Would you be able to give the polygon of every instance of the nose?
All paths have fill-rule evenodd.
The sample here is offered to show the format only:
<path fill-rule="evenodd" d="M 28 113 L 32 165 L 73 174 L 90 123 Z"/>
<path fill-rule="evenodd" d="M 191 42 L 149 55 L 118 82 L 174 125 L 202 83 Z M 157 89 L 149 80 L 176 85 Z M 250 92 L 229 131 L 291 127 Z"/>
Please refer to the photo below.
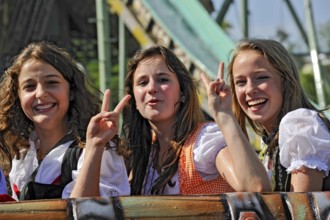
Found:
<path fill-rule="evenodd" d="M 252 80 L 249 80 L 247 84 L 246 93 L 249 94 L 256 93 L 257 86 L 256 85 Z"/>
<path fill-rule="evenodd" d="M 35 92 L 36 98 L 41 98 L 47 95 L 47 91 L 46 90 L 43 86 L 39 84 L 38 86 L 37 84 L 36 90 L 36 94 Z"/>
<path fill-rule="evenodd" d="M 154 94 L 158 91 L 157 84 L 155 80 L 150 80 L 148 86 L 148 93 L 153 94 Z"/>

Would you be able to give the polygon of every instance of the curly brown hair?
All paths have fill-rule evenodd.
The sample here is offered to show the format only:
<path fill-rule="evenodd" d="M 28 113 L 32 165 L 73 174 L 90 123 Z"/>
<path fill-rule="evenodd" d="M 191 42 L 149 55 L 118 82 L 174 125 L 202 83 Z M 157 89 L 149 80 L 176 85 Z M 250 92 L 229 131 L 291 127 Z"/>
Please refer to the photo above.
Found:
<path fill-rule="evenodd" d="M 99 112 L 101 102 L 96 94 L 100 92 L 92 86 L 87 87 L 87 77 L 83 70 L 70 54 L 64 49 L 50 42 L 43 41 L 39 42 L 33 42 L 29 44 L 15 57 L 11 66 L 6 70 L 2 76 L 0 86 L 0 141 L 2 150 L 11 161 L 11 157 L 16 156 L 18 160 L 22 155 L 24 156 L 26 151 L 29 147 L 28 141 L 30 133 L 34 128 L 32 122 L 26 116 L 22 110 L 18 93 L 18 78 L 23 66 L 28 60 L 33 59 L 40 60 L 49 64 L 59 71 L 68 82 L 70 86 L 70 106 L 67 113 L 68 117 L 68 126 L 76 137 L 76 141 L 79 146 L 83 146 L 87 126 L 92 116 Z M 90 89 L 96 90 L 91 93 Z"/>

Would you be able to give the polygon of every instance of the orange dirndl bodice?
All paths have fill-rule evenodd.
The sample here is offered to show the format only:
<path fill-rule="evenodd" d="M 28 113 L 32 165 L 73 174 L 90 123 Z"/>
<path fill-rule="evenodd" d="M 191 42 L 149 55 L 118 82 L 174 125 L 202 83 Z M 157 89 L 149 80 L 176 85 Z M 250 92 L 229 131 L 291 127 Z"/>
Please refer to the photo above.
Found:
<path fill-rule="evenodd" d="M 204 181 L 196 169 L 194 164 L 193 157 L 193 147 L 196 140 L 199 134 L 203 127 L 205 127 L 206 123 L 200 123 L 197 127 L 187 139 L 184 144 L 180 157 L 178 171 L 178 175 L 180 187 L 180 194 L 218 194 L 230 192 L 234 192 L 234 189 L 219 175 L 216 179 L 208 181 Z"/>

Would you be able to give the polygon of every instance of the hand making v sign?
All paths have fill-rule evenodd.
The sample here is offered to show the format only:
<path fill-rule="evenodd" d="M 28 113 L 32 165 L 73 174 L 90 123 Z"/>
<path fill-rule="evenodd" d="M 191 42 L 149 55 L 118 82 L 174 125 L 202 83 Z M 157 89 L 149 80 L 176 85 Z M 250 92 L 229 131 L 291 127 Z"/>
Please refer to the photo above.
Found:
<path fill-rule="evenodd" d="M 208 103 L 212 116 L 215 117 L 220 112 L 232 112 L 231 90 L 229 86 L 225 84 L 224 75 L 224 63 L 220 61 L 218 71 L 218 77 L 215 81 L 211 81 L 206 77 L 205 73 L 201 73 L 201 78 L 203 81 L 206 88 L 208 99 Z"/>
<path fill-rule="evenodd" d="M 100 184 L 101 162 L 104 161 L 102 158 L 105 151 L 105 146 L 118 133 L 119 115 L 130 98 L 130 95 L 125 95 L 113 111 L 109 113 L 110 91 L 108 88 L 104 94 L 102 105 L 100 113 L 91 118 L 90 122 L 87 129 L 85 150 L 84 157 L 84 161 L 82 166 L 74 188 L 71 193 L 71 197 L 89 197 L 100 196 Z M 119 166 L 118 157 L 120 156 L 108 156 L 112 153 L 106 152 L 108 159 L 103 165 L 112 164 L 112 163 L 116 164 L 116 157 Z M 125 166 L 123 165 L 118 167 L 119 171 Z M 126 180 L 128 176 L 122 177 Z M 106 181 L 109 181 L 110 177 L 108 177 Z"/>
<path fill-rule="evenodd" d="M 270 182 L 263 166 L 242 130 L 241 129 L 236 119 L 232 110 L 232 98 L 230 86 L 226 85 L 224 79 L 224 63 L 220 61 L 218 72 L 218 78 L 214 81 L 209 81 L 203 72 L 201 76 L 206 88 L 208 99 L 208 103 L 211 115 L 221 131 L 226 143 L 226 147 L 219 151 L 216 157 L 216 166 L 222 177 L 226 179 L 226 180 L 233 189 L 237 191 L 251 191 L 270 190 Z"/>
<path fill-rule="evenodd" d="M 90 122 L 87 129 L 87 142 L 91 140 L 91 146 L 100 146 L 98 147 L 104 146 L 116 135 L 118 131 L 119 121 L 119 116 L 124 107 L 130 98 L 129 95 L 124 96 L 113 111 L 109 112 L 110 95 L 110 91 L 111 90 L 107 89 L 104 94 L 101 110 L 101 112 L 93 117 Z"/>

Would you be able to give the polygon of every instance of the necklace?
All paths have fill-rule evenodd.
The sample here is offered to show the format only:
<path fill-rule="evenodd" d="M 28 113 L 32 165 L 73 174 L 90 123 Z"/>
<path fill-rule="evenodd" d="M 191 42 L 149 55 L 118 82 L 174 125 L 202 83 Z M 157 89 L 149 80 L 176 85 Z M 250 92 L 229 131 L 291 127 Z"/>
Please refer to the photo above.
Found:
<path fill-rule="evenodd" d="M 270 133 L 269 136 L 265 130 L 263 131 L 262 138 L 263 142 L 267 145 L 269 145 L 273 139 L 274 139 L 278 131 L 278 128 L 274 128 Z"/>

